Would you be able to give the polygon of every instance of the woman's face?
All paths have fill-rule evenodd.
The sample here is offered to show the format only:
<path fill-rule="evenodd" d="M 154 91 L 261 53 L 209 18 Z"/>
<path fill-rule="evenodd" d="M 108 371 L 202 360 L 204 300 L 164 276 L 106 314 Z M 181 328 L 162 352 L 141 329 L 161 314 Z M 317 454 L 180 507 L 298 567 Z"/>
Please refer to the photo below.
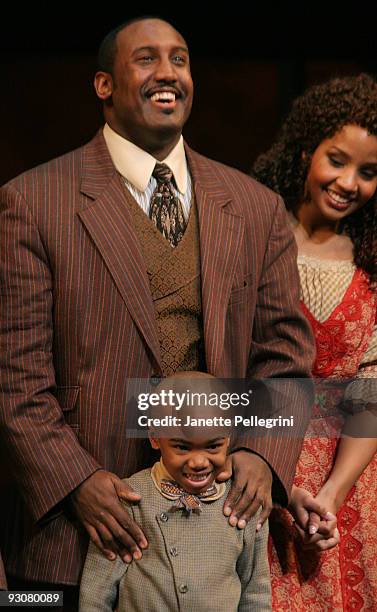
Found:
<path fill-rule="evenodd" d="M 377 137 L 369 134 L 365 129 L 355 125 L 347 125 L 331 138 L 323 140 L 313 154 L 307 177 L 305 202 L 299 213 L 306 211 L 316 222 L 323 220 L 334 224 L 354 212 L 368 202 L 375 192 L 377 187 Z"/>

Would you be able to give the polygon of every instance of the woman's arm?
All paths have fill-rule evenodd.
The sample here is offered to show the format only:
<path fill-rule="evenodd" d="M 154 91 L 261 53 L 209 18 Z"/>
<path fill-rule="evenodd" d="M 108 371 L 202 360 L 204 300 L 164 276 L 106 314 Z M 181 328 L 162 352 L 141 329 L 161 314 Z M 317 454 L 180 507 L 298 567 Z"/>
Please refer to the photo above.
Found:
<path fill-rule="evenodd" d="M 330 475 L 316 497 L 316 499 L 326 506 L 331 512 L 336 513 L 354 484 L 373 458 L 377 450 L 377 437 L 370 438 L 352 437 L 346 435 L 346 431 L 354 427 L 356 418 L 359 422 L 362 416 L 366 426 L 368 420 L 373 420 L 372 427 L 376 428 L 377 421 L 375 416 L 368 412 L 351 416 L 347 419 L 341 440 L 340 441 L 334 465 Z"/>

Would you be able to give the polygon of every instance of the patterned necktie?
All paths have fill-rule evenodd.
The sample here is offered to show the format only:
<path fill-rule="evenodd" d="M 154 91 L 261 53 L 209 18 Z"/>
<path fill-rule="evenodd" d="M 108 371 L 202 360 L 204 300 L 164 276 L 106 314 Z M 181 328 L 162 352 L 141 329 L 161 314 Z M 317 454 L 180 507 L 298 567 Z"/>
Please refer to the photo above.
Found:
<path fill-rule="evenodd" d="M 176 501 L 171 509 L 172 510 L 177 510 L 181 509 L 188 513 L 195 512 L 201 513 L 201 505 L 200 500 L 215 494 L 217 490 L 215 485 L 213 484 L 205 491 L 197 495 L 187 492 L 174 481 L 170 481 L 163 479 L 160 484 L 161 486 L 161 491 Z"/>
<path fill-rule="evenodd" d="M 156 163 L 155 167 L 152 174 L 157 180 L 157 186 L 151 197 L 150 210 L 149 216 L 157 228 L 170 243 L 172 247 L 175 247 L 181 239 L 185 230 L 186 225 L 181 202 L 175 195 L 173 190 L 172 179 L 173 174 L 169 167 L 163 163 Z"/>

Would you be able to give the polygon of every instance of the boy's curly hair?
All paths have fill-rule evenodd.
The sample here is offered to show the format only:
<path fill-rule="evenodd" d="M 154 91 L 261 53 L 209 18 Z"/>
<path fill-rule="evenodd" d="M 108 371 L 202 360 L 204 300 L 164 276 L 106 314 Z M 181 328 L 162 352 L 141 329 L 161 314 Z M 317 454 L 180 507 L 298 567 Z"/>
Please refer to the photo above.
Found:
<path fill-rule="evenodd" d="M 324 139 L 331 138 L 346 125 L 357 125 L 367 130 L 369 134 L 377 137 L 377 82 L 371 75 L 361 74 L 353 77 L 335 78 L 322 84 L 311 87 L 301 96 L 294 101 L 292 108 L 277 137 L 276 141 L 268 151 L 257 158 L 252 170 L 252 175 L 258 180 L 280 194 L 284 199 L 288 210 L 294 210 L 303 199 L 305 182 L 313 153 Z M 344 220 L 342 228 L 350 237 L 354 245 L 354 260 L 356 265 L 369 273 L 372 281 L 377 281 L 377 192 L 367 204 Z"/>

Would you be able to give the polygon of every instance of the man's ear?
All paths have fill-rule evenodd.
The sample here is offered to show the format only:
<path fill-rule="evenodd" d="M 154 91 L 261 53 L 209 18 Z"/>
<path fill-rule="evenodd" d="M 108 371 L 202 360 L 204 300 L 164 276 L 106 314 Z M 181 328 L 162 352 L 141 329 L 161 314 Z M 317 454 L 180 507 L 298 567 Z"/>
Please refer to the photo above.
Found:
<path fill-rule="evenodd" d="M 149 436 L 149 438 L 152 448 L 156 450 L 160 449 L 159 439 L 155 438 L 151 436 Z"/>
<path fill-rule="evenodd" d="M 100 71 L 95 74 L 94 81 L 94 85 L 98 98 L 104 101 L 108 100 L 111 96 L 113 92 L 113 79 L 110 73 L 102 71 Z"/>

